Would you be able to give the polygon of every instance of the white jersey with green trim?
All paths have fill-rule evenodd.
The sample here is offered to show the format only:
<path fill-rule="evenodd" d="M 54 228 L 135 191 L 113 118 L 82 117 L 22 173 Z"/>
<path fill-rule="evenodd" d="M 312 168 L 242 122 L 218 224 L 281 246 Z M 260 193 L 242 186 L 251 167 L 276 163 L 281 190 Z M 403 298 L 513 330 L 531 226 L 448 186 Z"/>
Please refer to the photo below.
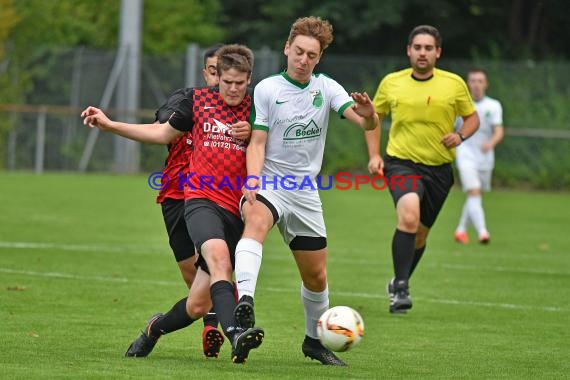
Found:
<path fill-rule="evenodd" d="M 481 149 L 484 144 L 492 140 L 494 132 L 495 126 L 502 126 L 503 122 L 503 115 L 501 103 L 498 100 L 485 96 L 480 100 L 475 102 L 475 106 L 479 117 L 480 123 L 479 129 L 469 138 L 458 146 L 456 152 L 456 161 L 458 165 L 473 165 L 480 170 L 492 170 L 494 167 L 494 148 L 486 152 Z"/>
<path fill-rule="evenodd" d="M 264 165 L 261 173 L 262 177 L 294 179 L 298 184 L 309 179 L 316 188 L 315 178 L 320 173 L 324 151 L 330 111 L 334 109 L 341 117 L 346 108 L 353 104 L 353 100 L 344 88 L 333 79 L 323 74 L 312 74 L 310 82 L 303 84 L 295 81 L 283 72 L 263 80 L 255 87 L 254 94 L 255 116 L 253 129 L 264 130 L 268 133 Z"/>

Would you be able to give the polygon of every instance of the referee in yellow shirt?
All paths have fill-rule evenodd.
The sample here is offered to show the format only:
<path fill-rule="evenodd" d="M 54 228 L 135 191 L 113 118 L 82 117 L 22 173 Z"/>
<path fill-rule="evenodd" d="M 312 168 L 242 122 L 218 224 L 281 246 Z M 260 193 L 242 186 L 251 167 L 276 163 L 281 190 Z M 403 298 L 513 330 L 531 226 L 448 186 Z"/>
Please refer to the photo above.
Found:
<path fill-rule="evenodd" d="M 435 64 L 441 53 L 441 35 L 436 28 L 426 25 L 414 27 L 409 36 L 407 50 L 411 68 L 388 74 L 381 81 L 373 101 L 376 111 L 381 119 L 391 113 L 391 125 L 386 155 L 383 160 L 380 155 L 380 128 L 365 133 L 369 156 L 368 170 L 373 174 L 383 174 L 391 183 L 390 190 L 397 212 L 397 226 L 392 242 L 392 253 L 395 277 L 389 282 L 387 288 L 390 299 L 390 313 L 404 313 L 413 306 L 409 293 L 408 281 L 424 252 L 428 233 L 441 209 L 453 183 L 453 175 L 451 164 L 455 156 L 455 147 L 471 136 L 479 128 L 479 119 L 466 84 L 458 75 L 435 68 Z M 457 116 L 461 116 L 464 122 L 460 130 L 454 133 L 454 121 Z M 407 179 L 399 182 L 403 175 Z"/>

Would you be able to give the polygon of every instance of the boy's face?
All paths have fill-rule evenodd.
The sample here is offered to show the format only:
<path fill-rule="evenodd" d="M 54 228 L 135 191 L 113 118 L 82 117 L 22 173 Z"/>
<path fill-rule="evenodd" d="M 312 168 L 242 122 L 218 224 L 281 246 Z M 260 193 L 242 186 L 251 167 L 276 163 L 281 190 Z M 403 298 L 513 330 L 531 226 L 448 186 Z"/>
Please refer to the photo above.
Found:
<path fill-rule="evenodd" d="M 229 69 L 229 70 L 221 72 L 219 76 L 219 91 L 224 101 L 230 106 L 236 106 L 240 104 L 245 96 L 247 91 L 247 87 L 250 83 L 251 79 L 248 73 L 239 71 L 233 68 Z"/>
<path fill-rule="evenodd" d="M 471 95 L 474 100 L 479 100 L 484 97 L 488 84 L 486 76 L 483 72 L 473 72 L 469 73 L 467 83 L 470 90 Z"/>
<path fill-rule="evenodd" d="M 315 67 L 319 62 L 321 55 L 321 49 L 320 42 L 316 39 L 312 37 L 302 35 L 298 35 L 290 44 L 287 40 L 284 50 L 284 53 L 287 57 L 287 74 L 293 79 L 304 84 L 309 81 Z"/>

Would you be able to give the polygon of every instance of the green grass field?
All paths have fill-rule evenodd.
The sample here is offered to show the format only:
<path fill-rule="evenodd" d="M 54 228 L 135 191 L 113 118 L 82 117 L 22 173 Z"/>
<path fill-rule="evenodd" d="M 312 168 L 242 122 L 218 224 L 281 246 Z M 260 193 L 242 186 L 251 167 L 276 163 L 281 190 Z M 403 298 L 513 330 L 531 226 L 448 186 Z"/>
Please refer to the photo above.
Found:
<path fill-rule="evenodd" d="M 360 311 L 365 321 L 365 335 L 359 347 L 339 355 L 349 364 L 349 368 L 329 368 L 304 358 L 300 350 L 305 327 L 299 293 L 300 280 L 292 258 L 277 232 L 273 231 L 264 248 L 264 261 L 256 295 L 257 324 L 265 328 L 266 338 L 262 346 L 251 354 L 245 366 L 231 364 L 228 344 L 224 345 L 219 359 L 206 360 L 201 351 L 202 322 L 162 338 L 150 357 L 141 360 L 122 357 L 130 342 L 138 336 L 150 315 L 167 309 L 187 293 L 168 245 L 161 214 L 145 176 L 133 176 L 0 173 L 0 378 L 42 378 L 105 379 L 114 378 L 277 379 L 383 379 L 387 378 L 450 379 L 482 378 L 543 379 L 568 378 L 570 353 L 570 258 L 569 254 L 570 194 L 505 191 L 494 191 L 484 198 L 492 240 L 490 246 L 458 246 L 451 238 L 464 196 L 454 189 L 429 239 L 427 251 L 410 285 L 415 307 L 406 316 L 390 316 L 384 287 L 392 272 L 390 246 L 396 217 L 387 191 L 322 191 L 329 238 L 329 283 L 332 305 L 349 305 Z"/>

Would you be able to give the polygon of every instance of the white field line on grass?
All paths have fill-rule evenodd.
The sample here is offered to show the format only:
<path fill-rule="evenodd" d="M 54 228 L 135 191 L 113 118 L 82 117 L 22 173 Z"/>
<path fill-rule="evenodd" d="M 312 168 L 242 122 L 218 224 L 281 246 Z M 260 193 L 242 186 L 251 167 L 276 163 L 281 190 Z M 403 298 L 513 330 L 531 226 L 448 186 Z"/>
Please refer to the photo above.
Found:
<path fill-rule="evenodd" d="M 120 277 L 94 276 L 84 276 L 66 273 L 50 272 L 42 272 L 23 270 L 18 270 L 0 267 L 0 273 L 38 277 L 45 277 L 84 281 L 95 281 L 142 284 L 151 285 L 180 286 L 180 282 L 166 281 L 139 280 Z M 568 312 L 564 308 L 549 306 L 537 306 L 487 302 L 472 301 L 466 300 L 434 299 L 414 297 L 417 300 L 433 303 L 456 305 L 497 308 L 517 310 L 535 310 L 553 312 Z M 332 291 L 331 295 L 337 296 L 361 298 L 376 299 L 385 299 L 385 294 L 376 294 L 357 292 Z M 290 288 L 284 288 L 264 287 L 263 290 L 271 292 L 282 293 L 297 293 L 298 290 Z"/>
<path fill-rule="evenodd" d="M 144 249 L 148 250 L 148 246 L 120 245 L 109 245 L 73 244 L 51 243 L 27 242 L 20 242 L 0 241 L 0 249 L 55 249 L 67 251 L 81 251 L 104 252 L 117 252 L 132 251 Z"/>
<path fill-rule="evenodd" d="M 178 286 L 182 283 L 171 281 L 165 281 L 143 280 L 130 279 L 122 277 L 96 276 L 86 276 L 54 272 L 41 272 L 22 270 L 16 270 L 8 268 L 4 268 L 0 267 L 0 273 L 30 276 L 35 277 L 40 277 L 64 279 L 87 281 L 118 282 L 116 283 L 128 283 L 169 286 Z"/>
<path fill-rule="evenodd" d="M 425 266 L 430 267 L 449 269 L 471 270 L 480 271 L 490 271 L 499 272 L 520 273 L 535 274 L 544 275 L 563 275 L 570 276 L 570 272 L 565 272 L 553 270 L 526 268 L 507 267 L 501 266 L 497 266 L 483 267 L 475 265 L 454 264 L 442 263 L 426 263 Z"/>
<path fill-rule="evenodd" d="M 160 245 L 136 245 L 122 244 L 118 245 L 104 244 L 75 244 L 53 243 L 23 242 L 0 241 L 0 249 L 54 249 L 68 251 L 113 253 L 118 252 L 152 253 L 159 252 L 169 252 L 169 247 Z M 570 276 L 569 272 L 546 269 L 524 268 L 497 266 L 487 266 L 487 267 L 472 265 L 441 263 L 425 263 L 424 266 L 437 268 L 495 272 L 522 273 L 544 275 L 559 275 Z M 328 261 L 332 263 L 340 263 L 358 265 L 381 265 L 380 260 L 376 261 L 372 260 L 360 260 L 356 258 L 347 258 L 329 257 Z M 263 260 L 278 261 L 291 260 L 290 255 L 265 255 Z"/>

